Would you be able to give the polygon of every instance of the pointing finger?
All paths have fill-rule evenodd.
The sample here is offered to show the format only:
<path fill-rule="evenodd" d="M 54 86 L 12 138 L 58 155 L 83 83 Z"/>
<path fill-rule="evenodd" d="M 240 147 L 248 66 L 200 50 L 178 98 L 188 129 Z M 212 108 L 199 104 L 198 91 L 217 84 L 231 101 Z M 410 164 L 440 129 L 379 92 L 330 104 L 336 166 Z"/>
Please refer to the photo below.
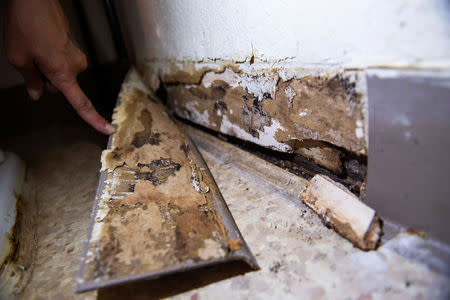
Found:
<path fill-rule="evenodd" d="M 113 133 L 116 129 L 98 113 L 95 109 L 91 102 L 81 89 L 75 79 L 69 82 L 64 82 L 56 86 L 65 96 L 83 120 L 84 120 L 98 131 L 108 135 Z"/>
<path fill-rule="evenodd" d="M 48 91 L 53 94 L 55 94 L 59 91 L 58 90 L 51 82 L 47 81 L 45 84 L 45 86 L 47 90 Z"/>

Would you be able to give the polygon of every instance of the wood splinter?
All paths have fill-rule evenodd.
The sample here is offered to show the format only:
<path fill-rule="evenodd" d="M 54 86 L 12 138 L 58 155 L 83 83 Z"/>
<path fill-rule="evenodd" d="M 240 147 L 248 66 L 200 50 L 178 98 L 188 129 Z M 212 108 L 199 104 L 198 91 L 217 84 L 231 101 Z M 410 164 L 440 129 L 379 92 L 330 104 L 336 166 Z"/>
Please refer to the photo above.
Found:
<path fill-rule="evenodd" d="M 320 175 L 315 175 L 309 182 L 306 188 L 301 195 L 303 202 L 317 213 L 321 217 L 323 221 L 356 246 L 364 250 L 371 250 L 376 248 L 382 235 L 382 222 L 374 210 L 363 203 L 345 187 L 326 176 Z"/>

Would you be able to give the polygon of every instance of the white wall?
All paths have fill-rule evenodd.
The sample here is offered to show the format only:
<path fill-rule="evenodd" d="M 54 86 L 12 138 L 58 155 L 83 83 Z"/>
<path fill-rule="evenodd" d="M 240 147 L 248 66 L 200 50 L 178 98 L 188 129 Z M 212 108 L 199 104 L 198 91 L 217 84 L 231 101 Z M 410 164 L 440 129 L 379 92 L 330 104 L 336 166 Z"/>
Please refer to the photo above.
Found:
<path fill-rule="evenodd" d="M 134 49 L 138 61 L 151 59 L 192 60 L 196 61 L 208 59 L 243 60 L 253 54 L 263 60 L 275 61 L 281 59 L 289 59 L 304 67 L 341 67 L 352 68 L 388 66 L 422 68 L 450 68 L 450 11 L 448 2 L 444 0 L 350 0 L 343 1 L 327 0 L 278 0 L 214 0 L 137 0 L 135 1 L 117 1 L 128 41 Z"/>

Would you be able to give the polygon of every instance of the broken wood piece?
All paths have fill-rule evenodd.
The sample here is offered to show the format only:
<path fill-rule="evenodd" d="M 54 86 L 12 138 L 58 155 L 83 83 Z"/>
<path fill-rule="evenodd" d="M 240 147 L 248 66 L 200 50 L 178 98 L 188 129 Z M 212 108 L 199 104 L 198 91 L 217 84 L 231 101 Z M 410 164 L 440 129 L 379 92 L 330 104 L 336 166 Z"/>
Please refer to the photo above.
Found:
<path fill-rule="evenodd" d="M 303 202 L 317 213 L 322 219 L 326 225 L 331 227 L 348 240 L 358 247 L 364 250 L 371 250 L 376 248 L 382 234 L 382 223 L 374 210 L 362 202 L 344 186 L 323 175 L 315 175 L 309 182 L 306 188 L 301 195 Z"/>

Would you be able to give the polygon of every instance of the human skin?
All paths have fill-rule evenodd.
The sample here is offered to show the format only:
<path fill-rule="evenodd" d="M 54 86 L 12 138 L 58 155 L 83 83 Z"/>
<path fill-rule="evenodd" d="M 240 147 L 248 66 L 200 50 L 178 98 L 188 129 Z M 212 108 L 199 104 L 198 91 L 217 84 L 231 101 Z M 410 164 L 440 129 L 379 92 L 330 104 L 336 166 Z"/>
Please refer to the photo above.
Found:
<path fill-rule="evenodd" d="M 32 99 L 37 100 L 41 97 L 45 89 L 54 92 L 61 91 L 80 116 L 95 129 L 105 134 L 111 134 L 115 131 L 114 127 L 97 112 L 89 99 L 84 93 L 77 82 L 77 75 L 87 68 L 87 60 L 85 55 L 74 43 L 70 37 L 69 23 L 58 1 L 54 0 L 9 0 L 7 16 L 5 26 L 5 47 L 8 61 L 23 75 L 28 93 Z"/>

